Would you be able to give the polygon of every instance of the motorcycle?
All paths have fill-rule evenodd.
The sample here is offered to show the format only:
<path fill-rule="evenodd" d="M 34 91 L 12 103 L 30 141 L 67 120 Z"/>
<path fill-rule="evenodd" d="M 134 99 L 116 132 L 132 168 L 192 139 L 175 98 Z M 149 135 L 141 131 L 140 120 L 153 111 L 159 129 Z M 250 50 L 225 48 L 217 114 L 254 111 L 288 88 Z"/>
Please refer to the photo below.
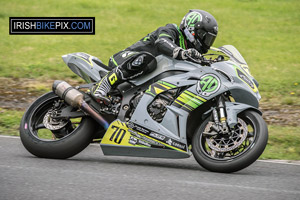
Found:
<path fill-rule="evenodd" d="M 263 152 L 266 146 L 268 138 L 268 130 L 259 108 L 259 101 L 261 97 L 258 90 L 258 83 L 250 73 L 248 65 L 237 49 L 229 44 L 218 48 L 211 48 L 210 52 L 198 60 L 191 57 L 185 61 L 178 60 L 162 55 L 156 57 L 152 72 L 125 82 L 109 93 L 110 104 L 96 102 L 91 96 L 89 88 L 103 77 L 112 69 L 105 65 L 96 57 L 83 53 L 74 53 L 62 56 L 63 60 L 73 72 L 85 80 L 88 83 L 74 87 L 63 81 L 54 81 L 53 86 L 53 91 L 45 94 L 32 103 L 23 116 L 20 126 L 20 135 L 22 143 L 29 152 L 38 157 L 58 159 L 64 159 L 74 156 L 83 150 L 94 140 L 99 140 L 103 155 L 182 159 L 193 156 L 200 165 L 209 171 L 229 173 L 238 171 L 245 168 L 255 162 Z"/>

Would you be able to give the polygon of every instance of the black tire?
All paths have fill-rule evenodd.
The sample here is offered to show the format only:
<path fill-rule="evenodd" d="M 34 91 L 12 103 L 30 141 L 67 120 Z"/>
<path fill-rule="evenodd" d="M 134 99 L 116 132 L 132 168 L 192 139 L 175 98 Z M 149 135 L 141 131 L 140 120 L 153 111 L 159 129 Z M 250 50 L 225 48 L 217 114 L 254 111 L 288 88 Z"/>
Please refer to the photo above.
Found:
<path fill-rule="evenodd" d="M 239 114 L 237 117 L 245 121 L 247 125 L 253 127 L 253 140 L 251 144 L 241 153 L 231 158 L 223 159 L 213 158 L 213 156 L 210 156 L 204 143 L 205 143 L 203 133 L 209 121 L 209 117 L 200 125 L 198 129 L 195 133 L 193 137 L 192 144 L 192 151 L 195 158 L 200 165 L 206 169 L 210 171 L 216 172 L 229 173 L 238 171 L 247 167 L 257 160 L 264 150 L 267 144 L 268 138 L 268 131 L 267 126 L 261 115 L 256 112 L 252 110 L 246 110 Z"/>
<path fill-rule="evenodd" d="M 37 123 L 41 123 L 43 116 L 53 105 L 55 101 L 59 100 L 58 96 L 52 92 L 50 92 L 40 97 L 34 102 L 31 105 L 27 110 L 23 116 L 20 126 L 20 134 L 21 140 L 24 146 L 29 152 L 38 157 L 58 159 L 65 159 L 73 156 L 77 154 L 87 147 L 93 138 L 94 131 L 97 126 L 96 122 L 92 119 L 88 117 L 82 117 L 82 118 L 79 124 L 76 128 L 71 130 L 67 135 L 57 140 L 48 140 L 39 138 L 35 127 Z"/>

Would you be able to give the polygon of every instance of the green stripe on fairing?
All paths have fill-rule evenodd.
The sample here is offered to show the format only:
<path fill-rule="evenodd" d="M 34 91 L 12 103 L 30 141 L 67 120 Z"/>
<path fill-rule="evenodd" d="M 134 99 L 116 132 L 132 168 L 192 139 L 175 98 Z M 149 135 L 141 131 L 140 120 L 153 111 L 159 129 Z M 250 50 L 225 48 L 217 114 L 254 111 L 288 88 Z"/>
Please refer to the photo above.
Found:
<path fill-rule="evenodd" d="M 193 110 L 193 108 L 189 108 L 187 104 L 183 104 L 182 102 L 177 99 L 176 101 L 175 99 L 175 103 L 179 104 L 181 106 L 186 108 L 191 111 Z"/>
<path fill-rule="evenodd" d="M 195 94 L 190 92 L 186 90 L 184 92 L 194 97 L 195 98 L 199 99 L 200 101 L 204 102 L 208 101 L 206 99 L 199 97 L 201 96 L 195 95 Z"/>
<path fill-rule="evenodd" d="M 199 104 L 199 102 L 192 101 L 193 98 L 183 93 L 177 98 L 177 99 L 184 103 L 185 104 L 186 104 L 190 106 L 195 109 L 196 108 L 200 105 L 202 104 Z"/>
<path fill-rule="evenodd" d="M 168 90 L 169 88 L 170 90 L 170 87 L 165 85 L 166 84 L 158 83 L 156 84 Z"/>
<path fill-rule="evenodd" d="M 197 95 L 187 90 L 184 91 L 184 92 L 192 96 L 196 96 Z"/>
<path fill-rule="evenodd" d="M 168 83 L 164 81 L 159 81 L 157 82 L 163 84 L 172 88 L 175 88 L 176 86 L 170 83 Z"/>
<path fill-rule="evenodd" d="M 151 94 L 149 95 L 155 96 L 151 91 L 151 84 L 148 89 L 147 91 L 146 89 L 146 93 Z"/>
<path fill-rule="evenodd" d="M 203 102 L 201 101 L 199 101 L 195 98 L 194 98 L 190 100 L 199 105 L 203 104 Z"/>
<path fill-rule="evenodd" d="M 183 106 L 183 105 L 180 101 L 176 100 L 175 99 L 175 103 L 179 104 L 179 105 Z"/>
<path fill-rule="evenodd" d="M 186 105 L 188 105 L 195 109 L 200 106 L 200 105 L 192 101 L 189 101 L 189 103 L 188 101 Z"/>
<path fill-rule="evenodd" d="M 189 92 L 185 90 L 183 93 L 188 95 L 192 97 L 193 97 L 197 96 L 195 95 L 194 94 Z"/>
<path fill-rule="evenodd" d="M 147 91 L 145 92 L 153 96 L 157 96 L 156 95 L 149 91 Z"/>
<path fill-rule="evenodd" d="M 175 102 L 186 108 L 190 110 L 194 110 L 195 109 L 204 103 L 206 100 L 188 91 L 184 91 L 180 96 L 178 96 Z M 181 103 L 182 101 L 182 105 Z"/>

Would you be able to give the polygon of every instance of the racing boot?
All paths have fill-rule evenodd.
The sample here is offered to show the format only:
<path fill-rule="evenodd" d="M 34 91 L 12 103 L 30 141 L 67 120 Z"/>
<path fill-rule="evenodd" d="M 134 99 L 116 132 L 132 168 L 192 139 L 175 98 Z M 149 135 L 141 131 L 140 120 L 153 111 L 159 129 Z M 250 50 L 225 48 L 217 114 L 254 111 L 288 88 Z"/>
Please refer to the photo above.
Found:
<path fill-rule="evenodd" d="M 111 87 L 115 87 L 118 85 L 123 82 L 122 77 L 119 75 L 118 70 L 119 69 L 115 68 L 112 70 L 106 75 L 98 82 L 91 88 L 91 94 L 94 99 L 98 102 L 100 103 L 102 102 L 107 105 L 108 105 L 111 103 L 109 98 L 107 95 L 107 93 L 113 88 Z"/>
<path fill-rule="evenodd" d="M 98 102 L 103 102 L 107 105 L 110 104 L 110 100 L 107 96 L 107 93 L 112 89 L 110 88 L 114 88 L 125 81 L 126 80 L 130 80 L 139 76 L 140 76 L 148 70 L 149 71 L 147 67 L 148 63 L 152 61 L 154 57 L 150 55 L 143 53 L 139 53 L 141 54 L 136 55 L 124 62 L 119 66 L 114 68 L 105 76 L 97 83 L 95 84 L 91 90 L 92 97 Z"/>

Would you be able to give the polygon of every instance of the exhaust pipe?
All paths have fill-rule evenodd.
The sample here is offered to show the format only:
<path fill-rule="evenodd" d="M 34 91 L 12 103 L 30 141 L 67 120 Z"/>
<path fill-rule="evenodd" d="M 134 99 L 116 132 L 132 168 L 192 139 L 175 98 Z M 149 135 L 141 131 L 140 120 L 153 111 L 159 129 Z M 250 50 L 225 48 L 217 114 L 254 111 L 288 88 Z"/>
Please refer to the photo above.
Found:
<path fill-rule="evenodd" d="M 52 88 L 54 93 L 58 95 L 61 99 L 65 100 L 67 103 L 73 107 L 79 108 L 83 111 L 88 114 L 94 119 L 102 126 L 106 129 L 109 127 L 109 123 L 100 115 L 91 108 L 83 99 L 84 95 L 76 89 L 71 86 L 71 85 L 64 81 L 56 80 L 53 84 Z"/>

